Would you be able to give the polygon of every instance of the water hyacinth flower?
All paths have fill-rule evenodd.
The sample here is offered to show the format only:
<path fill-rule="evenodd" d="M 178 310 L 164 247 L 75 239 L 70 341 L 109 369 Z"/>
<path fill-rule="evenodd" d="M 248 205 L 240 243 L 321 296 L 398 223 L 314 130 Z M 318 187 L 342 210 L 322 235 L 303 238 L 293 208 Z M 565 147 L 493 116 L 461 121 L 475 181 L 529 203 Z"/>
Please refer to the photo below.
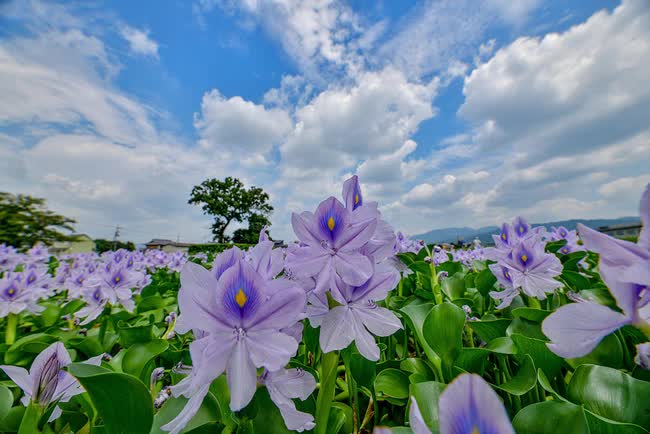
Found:
<path fill-rule="evenodd" d="M 111 304 L 121 304 L 127 311 L 131 311 L 135 308 L 135 304 L 132 298 L 133 294 L 132 288 L 137 287 L 144 279 L 143 273 L 126 268 L 123 264 L 116 264 L 112 262 L 107 262 L 87 279 L 87 286 L 92 288 L 96 287 L 100 287 L 102 292 Z"/>
<path fill-rule="evenodd" d="M 372 237 L 377 226 L 377 218 L 373 217 L 365 221 L 354 222 L 350 211 L 333 196 L 319 204 L 315 213 L 305 212 L 292 215 L 292 224 L 295 234 L 304 246 L 288 251 L 286 266 L 292 274 L 299 278 L 315 277 L 316 281 L 315 292 L 322 294 L 331 289 L 333 298 L 344 301 L 336 286 L 336 277 L 346 284 L 359 286 L 366 282 L 373 274 L 373 262 L 359 251 Z"/>
<path fill-rule="evenodd" d="M 376 305 L 376 301 L 385 299 L 389 291 L 394 288 L 400 276 L 392 272 L 377 272 L 363 286 L 355 287 L 339 282 L 338 286 L 344 299 L 342 305 L 329 309 L 327 300 L 323 295 L 314 294 L 310 298 L 310 306 L 308 306 L 307 315 L 313 327 L 321 326 L 320 337 L 320 346 L 325 353 L 346 348 L 354 341 L 361 355 L 370 360 L 378 360 L 380 352 L 373 335 L 382 336 L 390 336 L 402 327 L 401 323 L 392 311 Z"/>
<path fill-rule="evenodd" d="M 542 326 L 542 331 L 553 341 L 547 346 L 554 352 L 563 357 L 580 357 L 591 352 L 603 338 L 626 324 L 631 324 L 641 329 L 650 337 L 650 184 L 642 195 L 640 210 L 641 218 L 644 225 L 637 244 L 615 239 L 581 225 L 578 226 L 585 247 L 600 254 L 599 267 L 600 274 L 622 312 L 617 312 L 605 306 L 586 301 L 565 305 L 547 317 Z"/>
<path fill-rule="evenodd" d="M 29 405 L 30 401 L 44 407 L 57 402 L 67 402 L 74 396 L 84 392 L 83 388 L 75 378 L 63 369 L 72 362 L 69 355 L 62 342 L 56 342 L 49 346 L 38 355 L 34 360 L 29 371 L 21 367 L 4 365 L 0 367 L 24 393 L 21 403 L 25 406 Z M 103 354 L 87 360 L 85 363 L 100 366 Z M 57 406 L 50 416 L 49 421 L 57 419 L 62 413 L 61 409 Z"/>
<path fill-rule="evenodd" d="M 180 312 L 175 329 L 180 334 L 193 330 L 197 339 L 190 344 L 190 353 L 193 363 L 192 373 L 171 388 L 174 396 L 184 395 L 190 399 L 181 413 L 163 428 L 173 433 L 178 433 L 198 410 L 211 382 L 225 371 L 231 395 L 230 407 L 234 412 L 242 409 L 251 401 L 256 389 L 256 369 L 262 367 L 270 371 L 278 371 L 284 367 L 297 350 L 298 342 L 292 337 L 280 331 L 293 325 L 302 318 L 306 302 L 306 296 L 303 288 L 288 285 L 277 291 L 269 288 L 269 283 L 244 260 L 238 260 L 223 272 L 218 279 L 208 270 L 192 262 L 187 262 L 181 271 L 181 287 L 178 297 Z"/>
<path fill-rule="evenodd" d="M 4 244 L 0 244 L 0 272 L 5 271 L 14 271 L 16 267 L 20 262 L 21 255 L 17 252 L 15 248 L 7 245 L 3 243 Z"/>
<path fill-rule="evenodd" d="M 311 414 L 298 411 L 292 399 L 298 398 L 302 400 L 306 400 L 316 388 L 316 381 L 312 374 L 299 368 L 293 368 L 291 369 L 283 369 L 273 372 L 265 370 L 259 379 L 261 383 L 265 385 L 269 393 L 271 399 L 279 409 L 287 429 L 300 432 L 313 429 L 315 425 L 314 418 Z"/>
<path fill-rule="evenodd" d="M 101 286 L 97 286 L 93 287 L 85 288 L 81 291 L 83 301 L 87 304 L 75 313 L 76 318 L 82 319 L 81 325 L 85 325 L 96 319 L 101 314 L 108 303 L 108 299 L 104 293 Z"/>
<path fill-rule="evenodd" d="M 43 293 L 28 287 L 25 283 L 24 276 L 20 273 L 6 272 L 0 280 L 0 318 L 5 317 L 10 314 L 18 314 L 24 311 L 34 313 L 39 313 L 45 309 L 37 304 Z"/>
<path fill-rule="evenodd" d="M 521 240 L 511 251 L 511 256 L 503 258 L 497 263 L 501 266 L 508 269 L 508 273 L 514 289 L 519 289 L 528 296 L 535 297 L 541 300 L 545 299 L 547 295 L 562 285 L 555 277 L 562 273 L 562 263 L 555 255 L 544 252 L 544 243 L 533 237 Z M 492 291 L 490 295 L 494 298 L 503 300 L 499 308 L 507 307 L 514 296 L 512 290 L 506 290 L 506 294 Z M 505 277 L 504 272 L 497 272 L 495 276 Z"/>
<path fill-rule="evenodd" d="M 485 433 L 504 434 L 515 434 L 505 408 L 499 397 L 486 381 L 476 374 L 461 374 L 448 385 L 440 396 L 438 404 L 439 434 L 481 434 Z M 414 434 L 431 434 L 432 430 L 427 426 L 419 409 L 419 405 L 428 405 L 428 403 L 419 403 L 412 397 L 409 415 L 410 427 Z M 393 432 L 388 428 L 380 428 L 374 430 L 374 434 L 389 434 Z"/>

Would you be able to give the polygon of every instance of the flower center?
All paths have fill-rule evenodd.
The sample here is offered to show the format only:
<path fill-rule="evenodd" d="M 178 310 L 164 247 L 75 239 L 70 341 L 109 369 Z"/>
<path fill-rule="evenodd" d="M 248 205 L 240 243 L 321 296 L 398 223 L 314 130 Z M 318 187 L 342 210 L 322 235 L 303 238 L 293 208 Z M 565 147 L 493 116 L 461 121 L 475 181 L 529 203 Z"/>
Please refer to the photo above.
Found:
<path fill-rule="evenodd" d="M 334 218 L 331 216 L 330 216 L 327 222 L 327 225 L 330 231 L 333 231 L 336 224 Z"/>
<path fill-rule="evenodd" d="M 240 306 L 238 307 L 243 308 L 246 303 L 248 299 L 242 288 L 240 288 L 235 297 L 235 302 Z"/>
<path fill-rule="evenodd" d="M 523 263 L 526 263 L 528 259 L 528 256 L 526 254 L 522 254 L 524 255 L 521 255 L 521 259 Z"/>

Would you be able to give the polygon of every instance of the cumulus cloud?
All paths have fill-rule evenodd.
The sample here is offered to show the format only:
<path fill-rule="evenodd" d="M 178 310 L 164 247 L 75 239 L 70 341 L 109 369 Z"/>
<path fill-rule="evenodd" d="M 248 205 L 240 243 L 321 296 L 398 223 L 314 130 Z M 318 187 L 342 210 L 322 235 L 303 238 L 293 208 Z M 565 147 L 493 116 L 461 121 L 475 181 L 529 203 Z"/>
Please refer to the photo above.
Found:
<path fill-rule="evenodd" d="M 121 35 L 129 44 L 130 48 L 133 53 L 158 59 L 159 57 L 158 49 L 159 47 L 158 43 L 149 36 L 149 31 L 145 30 L 141 30 L 127 25 L 123 25 L 120 30 Z"/>
<path fill-rule="evenodd" d="M 201 144 L 205 147 L 217 149 L 241 150 L 254 153 L 258 152 L 265 153 L 271 149 L 272 145 L 280 142 L 289 132 L 293 126 L 292 120 L 285 110 L 277 108 L 267 108 L 237 96 L 226 98 L 218 90 L 214 89 L 202 95 L 201 112 L 195 115 L 194 124 L 201 138 Z"/>

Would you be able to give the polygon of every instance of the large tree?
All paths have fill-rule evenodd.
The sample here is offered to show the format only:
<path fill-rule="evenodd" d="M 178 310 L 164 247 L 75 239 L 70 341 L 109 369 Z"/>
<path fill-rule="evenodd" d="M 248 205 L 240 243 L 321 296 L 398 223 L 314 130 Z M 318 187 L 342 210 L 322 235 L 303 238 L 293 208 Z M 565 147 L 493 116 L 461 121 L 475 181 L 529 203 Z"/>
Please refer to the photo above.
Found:
<path fill-rule="evenodd" d="M 19 248 L 28 248 L 39 242 L 50 245 L 58 241 L 66 241 L 73 240 L 74 236 L 64 234 L 61 230 L 73 231 L 75 220 L 56 214 L 47 208 L 45 200 L 26 195 L 15 195 L 0 191 L 0 244 L 4 243 Z"/>
<path fill-rule="evenodd" d="M 248 220 L 248 227 L 235 230 L 233 234 L 232 240 L 234 243 L 247 244 L 256 244 L 258 241 L 260 233 L 265 226 L 269 226 L 270 222 L 268 218 L 262 215 L 256 214 L 252 214 Z"/>
<path fill-rule="evenodd" d="M 234 221 L 242 223 L 250 219 L 253 215 L 266 217 L 274 210 L 269 201 L 269 196 L 263 189 L 253 186 L 247 189 L 239 179 L 231 177 L 227 177 L 223 180 L 212 178 L 206 180 L 193 188 L 188 203 L 202 206 L 204 214 L 213 216 L 215 220 L 212 225 L 213 239 L 218 242 L 227 242 L 231 240 L 225 233 L 229 224 Z"/>

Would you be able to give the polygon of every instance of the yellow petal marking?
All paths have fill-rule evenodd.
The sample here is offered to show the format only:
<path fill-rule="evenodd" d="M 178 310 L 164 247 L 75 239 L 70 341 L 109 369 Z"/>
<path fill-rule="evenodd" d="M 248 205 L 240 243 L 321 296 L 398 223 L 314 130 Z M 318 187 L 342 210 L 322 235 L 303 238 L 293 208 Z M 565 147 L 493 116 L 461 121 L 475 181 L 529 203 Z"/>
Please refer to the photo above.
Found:
<path fill-rule="evenodd" d="M 328 222 L 327 220 L 327 225 L 331 232 L 332 230 L 333 232 L 335 225 L 335 219 L 334 221 L 333 217 L 329 217 Z"/>
<path fill-rule="evenodd" d="M 235 297 L 235 302 L 240 306 L 238 307 L 243 308 L 247 301 L 247 297 L 242 288 L 241 287 Z"/>
<path fill-rule="evenodd" d="M 526 256 L 525 254 L 521 256 L 522 263 L 523 262 L 525 263 L 526 262 L 528 258 L 527 255 Z"/>
<path fill-rule="evenodd" d="M 359 200 L 359 195 L 357 194 L 356 193 L 354 199 L 355 205 L 358 204 Z"/>

